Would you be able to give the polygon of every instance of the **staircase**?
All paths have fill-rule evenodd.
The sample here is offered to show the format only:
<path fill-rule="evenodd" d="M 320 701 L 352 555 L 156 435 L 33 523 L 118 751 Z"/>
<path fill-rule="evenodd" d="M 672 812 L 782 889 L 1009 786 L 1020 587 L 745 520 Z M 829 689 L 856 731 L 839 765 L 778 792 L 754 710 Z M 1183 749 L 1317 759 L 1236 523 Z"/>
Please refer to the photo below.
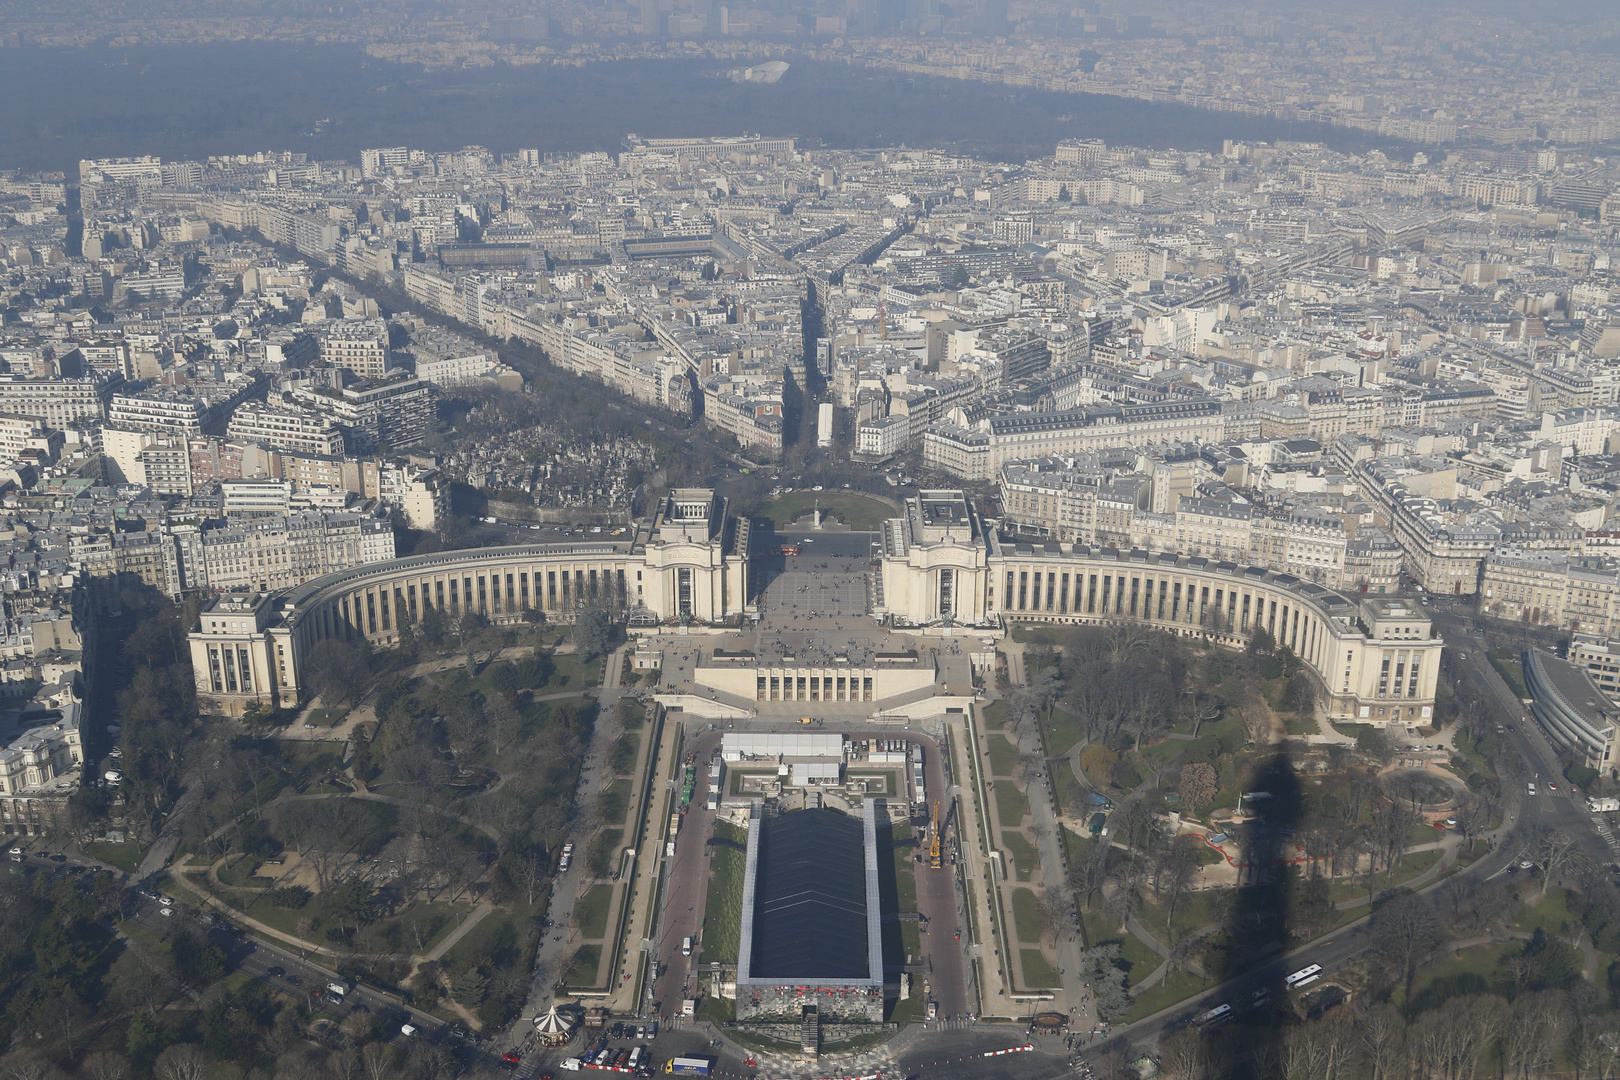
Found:
<path fill-rule="evenodd" d="M 820 1038 L 818 1005 L 811 1004 L 803 1007 L 801 1034 L 801 1053 L 803 1057 L 814 1058 L 819 1057 L 819 1048 Z"/>

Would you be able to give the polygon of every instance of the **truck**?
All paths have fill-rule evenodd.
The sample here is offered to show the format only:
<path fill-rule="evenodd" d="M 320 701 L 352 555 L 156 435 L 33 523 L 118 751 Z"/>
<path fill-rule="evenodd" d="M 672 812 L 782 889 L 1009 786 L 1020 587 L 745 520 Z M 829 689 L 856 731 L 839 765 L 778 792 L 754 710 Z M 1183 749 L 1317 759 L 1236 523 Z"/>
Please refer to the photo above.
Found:
<path fill-rule="evenodd" d="M 1608 797 L 1593 797 L 1586 800 L 1589 811 L 1596 813 L 1620 811 L 1620 798 Z"/>
<path fill-rule="evenodd" d="M 663 1071 L 667 1074 L 678 1074 L 702 1076 L 709 1076 L 711 1072 L 711 1059 L 694 1057 L 679 1056 L 671 1059 L 666 1063 Z"/>

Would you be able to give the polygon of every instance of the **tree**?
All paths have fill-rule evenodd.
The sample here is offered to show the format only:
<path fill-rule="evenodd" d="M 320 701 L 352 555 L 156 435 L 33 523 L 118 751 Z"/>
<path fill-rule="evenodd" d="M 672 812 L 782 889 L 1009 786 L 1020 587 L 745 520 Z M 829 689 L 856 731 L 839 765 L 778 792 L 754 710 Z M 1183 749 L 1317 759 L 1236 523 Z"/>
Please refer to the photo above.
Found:
<path fill-rule="evenodd" d="M 167 1048 L 156 1059 L 154 1073 L 161 1080 L 207 1080 L 211 1066 L 209 1056 L 195 1043 L 182 1043 Z"/>
<path fill-rule="evenodd" d="M 1501 1029 L 1501 1054 L 1506 1073 L 1524 1080 L 1543 1073 L 1552 1062 L 1560 1050 L 1568 1021 L 1567 1000 L 1561 991 L 1545 990 L 1533 994 L 1521 995 L 1507 1012 Z"/>
<path fill-rule="evenodd" d="M 328 923 L 342 928 L 357 929 L 373 919 L 376 891 L 369 881 L 359 877 L 349 877 L 342 881 L 329 895 L 323 898 L 322 913 Z"/>
<path fill-rule="evenodd" d="M 86 1059 L 83 1072 L 92 1080 L 129 1080 L 130 1072 L 128 1064 L 120 1055 L 107 1052 L 101 1052 L 92 1055 Z"/>
<path fill-rule="evenodd" d="M 1110 848 L 1105 844 L 1096 843 L 1090 857 L 1081 857 L 1072 861 L 1068 870 L 1068 884 L 1083 901 L 1086 910 L 1090 910 L 1092 897 L 1103 888 L 1107 878 Z"/>
<path fill-rule="evenodd" d="M 1190 809 L 1207 805 L 1218 792 L 1218 773 L 1211 764 L 1204 762 L 1193 762 L 1182 767 L 1178 788 L 1183 805 Z"/>
<path fill-rule="evenodd" d="M 371 1043 L 361 1051 L 361 1061 L 366 1080 L 389 1080 L 399 1074 L 401 1062 L 395 1060 L 395 1054 L 390 1046 L 382 1043 Z"/>
<path fill-rule="evenodd" d="M 1160 901 L 1165 907 L 1167 924 L 1173 924 L 1176 908 L 1197 875 L 1198 867 L 1198 848 L 1202 841 L 1190 836 L 1182 836 L 1176 838 L 1159 853 L 1158 860 L 1160 871 L 1157 877 L 1156 888 Z"/>
<path fill-rule="evenodd" d="M 1407 1000 L 1411 999 L 1412 985 L 1417 968 L 1434 953 L 1445 937 L 1433 909 L 1426 899 L 1414 894 L 1405 894 L 1395 898 L 1376 911 L 1372 918 L 1373 937 L 1378 951 L 1395 971 L 1404 984 Z"/>
<path fill-rule="evenodd" d="M 304 667 L 304 682 L 319 696 L 326 707 L 333 708 L 354 703 L 360 696 L 369 674 L 355 647 L 330 637 L 315 644 L 306 657 Z"/>
<path fill-rule="evenodd" d="M 1087 776 L 1095 783 L 1108 784 L 1114 768 L 1119 763 L 1119 757 L 1115 752 L 1103 743 L 1095 743 L 1082 750 L 1080 757 L 1080 763 Z"/>
<path fill-rule="evenodd" d="M 1065 934 L 1072 933 L 1077 922 L 1075 905 L 1073 896 L 1055 888 L 1047 888 L 1041 892 L 1041 908 L 1052 936 L 1052 947 L 1056 949 L 1060 938 Z"/>
<path fill-rule="evenodd" d="M 1286 710 L 1302 714 L 1314 711 L 1317 700 L 1317 692 L 1315 680 L 1305 671 L 1298 671 L 1290 677 L 1283 693 L 1282 704 Z"/>
<path fill-rule="evenodd" d="M 1371 1070 L 1369 1080 L 1390 1080 L 1397 1070 L 1403 1056 L 1405 1025 L 1400 1013 L 1393 1005 L 1383 1002 L 1372 1006 L 1357 1028 L 1357 1035 L 1365 1058 Z"/>
<path fill-rule="evenodd" d="M 1542 862 L 1543 876 L 1540 891 L 1544 895 L 1555 877 L 1560 875 L 1567 869 L 1577 866 L 1583 858 L 1577 840 L 1564 829 L 1554 829 L 1539 835 L 1534 845 L 1537 858 Z"/>
<path fill-rule="evenodd" d="M 582 609 L 578 615 L 573 634 L 576 650 L 582 661 L 588 661 L 611 651 L 614 627 L 609 613 L 599 605 L 591 604 Z"/>
<path fill-rule="evenodd" d="M 424 609 L 418 629 L 421 638 L 431 646 L 438 647 L 444 643 L 450 627 L 449 617 L 443 609 L 430 606 Z"/>
<path fill-rule="evenodd" d="M 1276 649 L 1276 640 L 1273 634 L 1257 621 L 1251 631 L 1249 647 L 1252 654 L 1259 656 L 1270 655 Z"/>
<path fill-rule="evenodd" d="M 1130 1008 L 1130 999 L 1126 986 L 1126 973 L 1116 965 L 1122 947 L 1116 942 L 1109 942 L 1084 951 L 1081 962 L 1082 980 L 1089 983 L 1098 1017 L 1105 1022 L 1111 1022 Z"/>
<path fill-rule="evenodd" d="M 1201 1080 L 1206 1066 L 1206 1055 L 1202 1036 L 1196 1029 L 1185 1027 L 1171 1033 L 1159 1042 L 1160 1073 L 1168 1080 Z"/>

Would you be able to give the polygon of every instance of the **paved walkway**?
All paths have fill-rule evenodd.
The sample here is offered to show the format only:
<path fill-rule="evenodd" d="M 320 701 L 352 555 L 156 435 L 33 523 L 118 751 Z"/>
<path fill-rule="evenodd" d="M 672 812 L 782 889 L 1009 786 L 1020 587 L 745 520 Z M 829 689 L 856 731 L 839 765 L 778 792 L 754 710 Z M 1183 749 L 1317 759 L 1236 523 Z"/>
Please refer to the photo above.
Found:
<path fill-rule="evenodd" d="M 953 775 L 970 786 L 966 791 L 960 786 L 952 793 L 964 808 L 958 826 L 961 830 L 960 854 L 967 864 L 963 877 L 967 885 L 976 945 L 973 958 L 978 961 L 977 974 L 983 1013 L 991 1015 L 1008 1015 L 1014 1012 L 1006 996 L 1010 987 L 1003 958 L 997 955 L 1001 946 L 991 930 L 1001 920 L 992 910 L 992 872 L 984 853 L 992 845 L 984 833 L 984 824 L 988 821 L 987 796 L 983 775 L 988 764 L 979 753 L 977 741 L 969 736 L 983 720 L 978 706 L 973 706 L 973 713 L 951 741 L 954 755 Z M 969 755 L 976 759 L 971 765 Z"/>
<path fill-rule="evenodd" d="M 463 938 L 480 922 L 494 910 L 493 905 L 482 901 L 469 914 L 458 927 L 437 944 L 426 956 L 427 961 L 437 961 Z"/>

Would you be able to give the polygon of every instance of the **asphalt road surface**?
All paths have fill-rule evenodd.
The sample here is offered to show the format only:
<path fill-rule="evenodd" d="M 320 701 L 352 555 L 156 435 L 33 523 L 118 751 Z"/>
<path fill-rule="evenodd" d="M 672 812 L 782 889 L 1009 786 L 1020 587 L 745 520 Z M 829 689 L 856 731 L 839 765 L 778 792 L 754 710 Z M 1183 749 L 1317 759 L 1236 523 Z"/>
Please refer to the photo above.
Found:
<path fill-rule="evenodd" d="M 125 907 L 125 923 L 133 923 L 165 941 L 183 928 L 206 936 L 223 951 L 231 967 L 285 994 L 305 997 L 317 1008 L 340 1020 L 358 1009 L 383 1017 L 394 1041 L 407 1041 L 400 1028 L 408 1023 L 417 1030 L 413 1038 L 435 1041 L 452 1036 L 451 1026 L 379 992 L 358 986 L 339 997 L 326 989 L 338 977 L 301 957 L 296 951 L 273 946 L 246 935 L 179 901 L 166 905 L 160 902 L 164 895 L 147 891 L 130 891 Z"/>

